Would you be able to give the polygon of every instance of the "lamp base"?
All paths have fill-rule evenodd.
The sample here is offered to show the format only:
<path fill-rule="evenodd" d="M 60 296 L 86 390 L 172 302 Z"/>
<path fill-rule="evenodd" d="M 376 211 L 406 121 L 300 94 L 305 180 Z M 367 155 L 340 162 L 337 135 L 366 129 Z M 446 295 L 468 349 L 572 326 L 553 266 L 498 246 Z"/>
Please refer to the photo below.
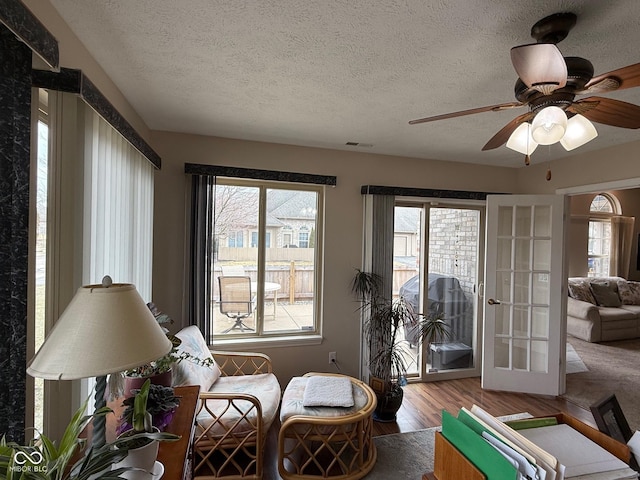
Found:
<path fill-rule="evenodd" d="M 93 415 L 92 447 L 95 451 L 106 444 L 106 420 L 104 415 Z M 107 376 L 101 376 L 96 378 L 96 383 L 94 401 L 95 410 L 94 413 L 98 412 L 106 406 L 106 400 L 105 395 L 107 383 Z"/>

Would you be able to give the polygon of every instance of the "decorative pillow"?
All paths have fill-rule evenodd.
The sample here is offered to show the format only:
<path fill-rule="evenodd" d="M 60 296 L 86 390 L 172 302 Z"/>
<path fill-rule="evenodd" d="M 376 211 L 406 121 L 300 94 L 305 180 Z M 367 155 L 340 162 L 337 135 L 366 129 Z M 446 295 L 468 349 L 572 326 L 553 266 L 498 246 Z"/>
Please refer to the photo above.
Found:
<path fill-rule="evenodd" d="M 619 297 L 614 284 L 610 284 L 609 282 L 601 283 L 594 283 L 596 282 L 590 284 L 591 289 L 596 300 L 599 306 L 612 307 L 620 307 L 622 303 Z"/>
<path fill-rule="evenodd" d="M 584 281 L 576 280 L 578 281 L 569 281 L 568 287 L 570 296 L 574 299 L 584 301 L 596 305 L 596 301 L 591 290 L 588 282 Z"/>
<path fill-rule="evenodd" d="M 632 305 L 640 305 L 640 282 L 630 281 L 619 281 L 618 284 L 619 295 L 621 300 L 623 304 Z"/>
<path fill-rule="evenodd" d="M 197 326 L 193 325 L 180 330 L 176 335 L 182 342 L 177 348 L 178 354 L 185 352 L 202 361 L 209 359 L 210 365 L 203 365 L 188 359 L 178 362 L 173 365 L 173 378 L 172 382 L 174 386 L 189 385 L 200 385 L 202 391 L 208 391 L 220 376 L 221 372 L 218 366 L 215 362 L 206 342 Z"/>

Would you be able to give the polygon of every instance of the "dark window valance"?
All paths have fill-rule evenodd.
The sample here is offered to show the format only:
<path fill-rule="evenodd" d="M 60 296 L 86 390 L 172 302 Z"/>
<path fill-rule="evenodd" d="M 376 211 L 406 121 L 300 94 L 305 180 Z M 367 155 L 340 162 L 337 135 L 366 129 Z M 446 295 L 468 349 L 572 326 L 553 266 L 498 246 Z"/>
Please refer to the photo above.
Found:
<path fill-rule="evenodd" d="M 301 173 L 266 170 L 224 166 L 185 163 L 185 173 L 195 175 L 204 175 L 220 177 L 243 178 L 250 179 L 299 183 L 322 185 L 330 185 L 335 186 L 337 183 L 337 176 L 331 176 Z"/>
<path fill-rule="evenodd" d="M 0 0 L 0 23 L 4 24 L 11 32 L 47 63 L 51 67 L 56 69 L 59 65 L 59 52 L 58 43 L 55 38 L 46 28 L 20 1 L 14 0 Z"/>
<path fill-rule="evenodd" d="M 361 187 L 361 194 L 404 196 L 451 199 L 472 200 L 486 200 L 487 195 L 492 193 L 481 192 L 454 190 L 449 190 L 431 189 L 407 187 L 379 186 L 375 185 L 365 185 Z"/>
<path fill-rule="evenodd" d="M 35 87 L 77 94 L 156 167 L 161 169 L 161 158 L 109 101 L 82 71 L 75 69 L 61 68 L 59 73 L 41 70 L 32 70 L 32 85 Z"/>

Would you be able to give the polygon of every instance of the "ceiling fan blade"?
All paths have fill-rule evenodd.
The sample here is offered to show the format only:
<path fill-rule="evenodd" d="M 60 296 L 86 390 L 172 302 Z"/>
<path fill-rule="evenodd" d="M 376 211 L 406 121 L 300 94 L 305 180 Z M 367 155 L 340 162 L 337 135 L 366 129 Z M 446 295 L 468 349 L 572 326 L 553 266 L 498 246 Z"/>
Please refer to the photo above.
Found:
<path fill-rule="evenodd" d="M 434 116 L 409 121 L 408 123 L 412 125 L 457 117 L 491 111 L 497 111 L 524 106 L 526 104 L 519 102 L 509 102 L 511 103 L 506 103 L 482 107 Z"/>
<path fill-rule="evenodd" d="M 640 106 L 618 100 L 602 97 L 589 97 L 574 103 L 571 109 L 581 114 L 588 119 L 594 122 L 623 128 L 636 129 L 640 128 Z M 584 102 L 589 108 L 582 109 L 581 106 Z M 595 108 L 590 104 L 598 102 Z"/>
<path fill-rule="evenodd" d="M 534 116 L 532 112 L 528 112 L 513 119 L 492 137 L 482 149 L 484 151 L 494 149 L 499 147 L 506 143 L 513 132 L 520 124 L 530 119 Z"/>
<path fill-rule="evenodd" d="M 597 93 L 636 87 L 640 86 L 640 63 L 631 65 L 606 73 L 593 77 L 585 86 L 584 93 Z"/>
<path fill-rule="evenodd" d="M 537 43 L 535 44 L 523 45 L 511 48 L 511 59 L 515 70 L 521 80 L 529 87 L 540 91 L 545 94 L 549 94 L 556 89 L 564 87 L 567 81 L 567 66 L 563 56 L 559 49 L 554 44 L 548 43 Z"/>

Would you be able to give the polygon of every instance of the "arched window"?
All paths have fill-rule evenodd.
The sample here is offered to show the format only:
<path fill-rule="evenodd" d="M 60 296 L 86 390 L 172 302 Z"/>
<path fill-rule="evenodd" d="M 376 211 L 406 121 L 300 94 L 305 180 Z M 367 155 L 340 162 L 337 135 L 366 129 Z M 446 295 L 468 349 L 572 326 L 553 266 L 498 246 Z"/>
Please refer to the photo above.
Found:
<path fill-rule="evenodd" d="M 609 195 L 601 193 L 595 196 L 592 201 L 590 207 L 589 231 L 588 254 L 588 276 L 592 277 L 605 276 L 609 275 L 611 237 L 611 217 L 616 214 L 618 209 L 616 200 Z"/>

